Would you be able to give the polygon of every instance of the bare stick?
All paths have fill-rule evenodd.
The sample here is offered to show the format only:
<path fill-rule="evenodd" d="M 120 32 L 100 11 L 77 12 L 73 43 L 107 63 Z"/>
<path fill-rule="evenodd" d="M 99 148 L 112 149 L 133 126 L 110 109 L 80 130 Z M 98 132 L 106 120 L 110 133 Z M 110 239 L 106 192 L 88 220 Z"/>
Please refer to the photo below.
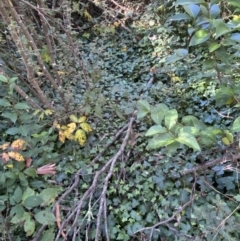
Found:
<path fill-rule="evenodd" d="M 2 214 L 2 212 L 0 212 L 0 218 L 2 219 L 2 223 L 3 227 L 5 230 L 7 234 L 9 241 L 12 241 L 11 235 L 10 234 L 6 223 L 4 218 Z"/>

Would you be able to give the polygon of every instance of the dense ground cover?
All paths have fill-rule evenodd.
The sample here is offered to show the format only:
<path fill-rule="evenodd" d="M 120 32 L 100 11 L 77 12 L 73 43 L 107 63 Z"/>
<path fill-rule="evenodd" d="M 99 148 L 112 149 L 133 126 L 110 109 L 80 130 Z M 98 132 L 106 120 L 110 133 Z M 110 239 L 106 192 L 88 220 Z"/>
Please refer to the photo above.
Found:
<path fill-rule="evenodd" d="M 77 1 L 70 5 L 67 0 L 61 4 L 39 1 L 4 1 L 0 6 L 1 16 L 5 23 L 1 25 L 2 73 L 0 77 L 1 138 L 0 195 L 0 224 L 2 240 L 142 240 L 239 240 L 239 180 L 238 173 L 239 145 L 238 134 L 240 127 L 238 116 L 239 102 L 238 60 L 240 40 L 238 30 L 240 4 L 236 1 L 212 1 L 192 0 L 137 2 L 103 1 L 99 3 Z M 27 29 L 39 34 L 32 45 Z M 25 29 L 12 9 L 16 10 L 26 26 L 29 17 L 31 24 Z M 11 22 L 4 11 L 8 12 L 17 21 Z M 8 9 L 10 2 L 14 8 Z M 70 20 L 72 28 L 67 27 Z"/>

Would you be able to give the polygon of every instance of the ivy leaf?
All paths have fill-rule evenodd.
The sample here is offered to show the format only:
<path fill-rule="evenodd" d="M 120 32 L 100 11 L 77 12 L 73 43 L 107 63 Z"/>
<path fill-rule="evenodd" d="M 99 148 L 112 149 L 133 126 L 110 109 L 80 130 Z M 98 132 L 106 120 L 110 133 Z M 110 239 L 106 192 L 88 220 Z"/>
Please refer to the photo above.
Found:
<path fill-rule="evenodd" d="M 180 132 L 177 139 L 175 140 L 177 141 L 188 146 L 188 147 L 192 148 L 197 151 L 201 151 L 201 149 L 196 139 L 191 133 L 185 132 L 180 131 Z"/>
<path fill-rule="evenodd" d="M 188 4 L 190 5 L 185 5 L 183 6 L 185 10 L 191 17 L 196 18 L 200 11 L 200 7 L 196 4 Z"/>
<path fill-rule="evenodd" d="M 176 125 L 178 118 L 178 113 L 175 109 L 171 109 L 173 110 L 170 110 L 166 113 L 164 121 L 165 121 L 165 125 L 167 128 L 169 130 Z"/>
<path fill-rule="evenodd" d="M 149 129 L 145 135 L 146 136 L 150 136 L 162 133 L 167 133 L 167 129 L 166 128 L 161 126 L 162 125 L 155 125 L 153 126 Z"/>
<path fill-rule="evenodd" d="M 157 148 L 166 146 L 174 142 L 175 140 L 173 136 L 168 133 L 162 133 L 164 134 L 159 134 L 155 136 L 150 140 L 149 141 L 147 148 L 148 149 L 155 149 Z"/>
<path fill-rule="evenodd" d="M 205 42 L 210 38 L 210 34 L 205 30 L 201 29 L 202 30 L 198 30 L 192 37 L 190 41 L 189 46 L 194 46 Z"/>
<path fill-rule="evenodd" d="M 235 132 L 239 132 L 240 130 L 240 117 L 236 118 L 238 119 L 235 119 L 234 123 L 233 121 L 232 131 Z"/>

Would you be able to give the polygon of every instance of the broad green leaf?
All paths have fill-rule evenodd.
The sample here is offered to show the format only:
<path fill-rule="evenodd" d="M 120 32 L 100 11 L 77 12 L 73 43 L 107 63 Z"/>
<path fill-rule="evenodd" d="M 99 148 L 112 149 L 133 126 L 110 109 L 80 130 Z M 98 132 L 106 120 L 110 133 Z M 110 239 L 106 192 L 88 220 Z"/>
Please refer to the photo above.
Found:
<path fill-rule="evenodd" d="M 6 118 L 10 119 L 13 123 L 15 123 L 17 119 L 18 115 L 17 117 L 17 113 L 13 112 L 3 112 L 2 115 L 3 116 Z"/>
<path fill-rule="evenodd" d="M 36 170 L 33 168 L 26 168 L 28 169 L 24 170 L 24 173 L 31 177 L 33 177 L 33 178 L 37 176 Z"/>
<path fill-rule="evenodd" d="M 78 121 L 79 121 L 77 116 L 73 115 L 69 115 L 71 116 L 69 117 L 71 121 L 78 123 Z"/>
<path fill-rule="evenodd" d="M 137 117 L 138 119 L 142 118 L 149 113 L 150 109 L 150 107 L 149 103 L 145 100 L 141 100 L 137 102 L 137 106 L 138 110 Z"/>
<path fill-rule="evenodd" d="M 11 106 L 11 104 L 8 100 L 4 99 L 0 99 L 0 106 L 9 107 Z"/>
<path fill-rule="evenodd" d="M 27 188 L 24 192 L 22 197 L 22 201 L 23 201 L 27 198 L 31 196 L 35 195 L 35 191 L 32 189 L 28 187 Z"/>
<path fill-rule="evenodd" d="M 191 17 L 196 18 L 200 11 L 200 7 L 196 4 L 191 4 L 187 5 L 183 5 L 184 9 Z"/>
<path fill-rule="evenodd" d="M 170 110 L 166 113 L 164 120 L 165 124 L 165 125 L 167 128 L 169 130 L 176 125 L 178 118 L 178 112 L 174 109 Z"/>
<path fill-rule="evenodd" d="M 213 4 L 210 9 L 210 17 L 213 19 L 217 17 L 217 15 L 218 17 L 220 13 L 220 9 L 218 4 Z"/>
<path fill-rule="evenodd" d="M 151 111 L 151 117 L 154 122 L 159 125 L 161 125 L 161 123 L 165 115 L 168 111 L 169 110 L 167 106 L 168 105 L 166 105 L 162 103 L 161 103 L 156 106 L 152 108 L 151 107 L 150 113 Z"/>
<path fill-rule="evenodd" d="M 22 193 L 23 195 L 22 190 L 19 185 L 18 187 L 17 185 L 17 187 L 14 192 L 13 194 L 13 198 L 16 203 L 20 203 L 20 202 L 22 199 Z"/>
<path fill-rule="evenodd" d="M 155 149 L 166 146 L 174 142 L 175 140 L 173 136 L 168 133 L 162 133 L 164 134 L 159 134 L 155 136 L 150 140 L 149 140 L 148 144 L 147 149 Z"/>
<path fill-rule="evenodd" d="M 175 4 L 176 5 L 187 5 L 197 3 L 195 4 L 200 3 L 205 3 L 205 1 L 203 0 L 177 0 Z"/>
<path fill-rule="evenodd" d="M 10 84 L 16 83 L 14 82 L 19 78 L 17 77 L 12 77 L 9 81 Z"/>
<path fill-rule="evenodd" d="M 11 135 L 15 135 L 19 133 L 19 128 L 15 127 L 14 127 L 7 129 L 5 133 Z"/>
<path fill-rule="evenodd" d="M 218 25 L 217 23 L 216 30 L 216 34 L 215 39 L 217 39 L 221 36 L 231 31 L 227 25 L 227 24 L 222 21 L 222 23 L 221 21 Z"/>
<path fill-rule="evenodd" d="M 55 200 L 58 195 L 58 188 L 46 188 L 48 189 L 44 189 L 39 195 L 43 200 L 42 206 L 43 205 L 45 206 L 50 204 L 55 201 Z"/>
<path fill-rule="evenodd" d="M 210 34 L 205 30 L 201 29 L 202 30 L 198 30 L 192 37 L 190 41 L 189 46 L 194 46 L 205 42 L 210 38 Z"/>
<path fill-rule="evenodd" d="M 233 6 L 238 7 L 240 8 L 240 4 L 239 0 L 228 0 L 227 3 Z"/>
<path fill-rule="evenodd" d="M 227 137 L 223 137 L 222 140 L 223 143 L 228 146 L 231 144 Z"/>
<path fill-rule="evenodd" d="M 231 128 L 233 132 L 240 132 L 240 117 L 238 117 L 238 118 L 234 120 L 232 128 Z"/>
<path fill-rule="evenodd" d="M 177 150 L 178 147 L 179 149 L 180 143 L 176 141 L 174 141 L 174 142 L 166 146 L 168 156 L 169 155 L 170 155 L 176 152 Z"/>
<path fill-rule="evenodd" d="M 234 33 L 230 35 L 229 39 L 237 42 L 240 43 L 240 33 Z"/>
<path fill-rule="evenodd" d="M 39 206 L 40 206 L 40 203 L 41 205 L 43 201 L 41 197 L 33 195 L 34 196 L 30 196 L 25 199 L 23 204 L 24 204 L 25 207 L 29 209 Z"/>
<path fill-rule="evenodd" d="M 26 137 L 27 135 L 28 137 L 29 131 L 28 125 L 22 125 L 20 126 L 19 127 L 19 132 L 21 135 Z"/>
<path fill-rule="evenodd" d="M 168 18 L 166 21 L 166 22 L 175 21 L 190 20 L 191 18 L 188 14 L 184 13 L 181 13 L 177 14 Z"/>
<path fill-rule="evenodd" d="M 53 225 L 56 221 L 56 219 L 54 215 L 52 215 L 54 214 L 48 211 L 42 211 L 38 212 L 35 216 L 35 218 L 40 224 L 49 225 Z"/>
<path fill-rule="evenodd" d="M 184 144 L 191 148 L 192 148 L 197 151 L 201 151 L 201 149 L 196 139 L 192 134 L 184 132 L 180 132 L 178 138 L 175 140 L 178 141 L 180 143 Z"/>
<path fill-rule="evenodd" d="M 31 217 L 28 217 L 24 223 L 24 231 L 26 232 L 27 236 L 30 236 L 34 233 L 35 229 L 35 224 L 34 220 L 31 219 Z"/>
<path fill-rule="evenodd" d="M 234 138 L 233 134 L 229 131 L 228 130 L 224 130 L 224 135 L 225 133 L 226 137 L 230 142 L 231 144 L 232 142 L 233 144 Z"/>
<path fill-rule="evenodd" d="M 14 104 L 14 108 L 19 109 L 29 109 L 30 107 L 26 102 L 22 102 L 21 103 L 17 103 L 15 106 Z"/>
<path fill-rule="evenodd" d="M 168 64 L 173 63 L 183 58 L 177 55 L 178 54 L 174 54 L 169 56 L 165 59 L 165 63 Z"/>
<path fill-rule="evenodd" d="M 216 42 L 212 43 L 211 43 L 209 47 L 209 51 L 210 53 L 215 51 L 216 50 L 221 47 L 221 44 L 220 44 Z"/>
<path fill-rule="evenodd" d="M 8 79 L 3 75 L 0 74 L 0 81 L 6 83 L 8 83 Z"/>
<path fill-rule="evenodd" d="M 51 228 L 50 228 L 44 231 L 41 237 L 40 241 L 54 241 L 55 237 L 55 231 L 53 227 Z"/>
<path fill-rule="evenodd" d="M 186 57 L 188 54 L 188 50 L 186 49 L 181 48 L 179 49 L 174 50 L 174 51 L 176 54 L 178 56 L 182 58 Z"/>
<path fill-rule="evenodd" d="M 149 129 L 145 135 L 146 136 L 150 136 L 162 133 L 166 133 L 167 131 L 167 129 L 166 128 L 161 126 L 162 125 L 155 125 L 153 126 Z"/>

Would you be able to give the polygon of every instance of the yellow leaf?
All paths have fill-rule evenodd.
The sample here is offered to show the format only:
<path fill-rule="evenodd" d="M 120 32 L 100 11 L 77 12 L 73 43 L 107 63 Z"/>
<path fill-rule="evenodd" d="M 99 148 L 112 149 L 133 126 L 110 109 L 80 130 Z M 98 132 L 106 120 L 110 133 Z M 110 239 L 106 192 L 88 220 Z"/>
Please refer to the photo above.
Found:
<path fill-rule="evenodd" d="M 48 115 L 46 116 L 51 115 L 52 115 L 54 111 L 49 109 L 48 109 L 44 111 L 45 115 Z"/>
<path fill-rule="evenodd" d="M 63 131 L 61 130 L 59 130 L 59 141 L 63 143 L 65 142 L 65 135 Z"/>
<path fill-rule="evenodd" d="M 10 143 L 11 142 L 7 142 L 7 143 L 2 144 L 4 145 L 0 145 L 0 148 L 3 150 L 5 150 L 9 147 Z"/>
<path fill-rule="evenodd" d="M 230 140 L 229 142 L 228 138 L 224 137 L 223 139 L 222 137 L 222 141 L 225 145 L 229 146 L 230 144 Z"/>
<path fill-rule="evenodd" d="M 234 98 L 232 97 L 231 97 L 227 100 L 226 104 L 229 105 L 231 105 L 233 102 Z"/>
<path fill-rule="evenodd" d="M 15 150 L 25 150 L 26 149 L 25 145 L 25 141 L 21 139 L 20 139 L 13 141 L 11 145 L 11 148 Z"/>
<path fill-rule="evenodd" d="M 53 128 L 55 128 L 60 129 L 60 125 L 58 124 L 57 120 L 54 120 L 53 123 Z"/>
<path fill-rule="evenodd" d="M 66 131 L 70 133 L 73 133 L 76 128 L 76 123 L 71 123 L 67 125 L 68 129 Z"/>
<path fill-rule="evenodd" d="M 88 123 L 84 122 L 85 123 L 81 123 L 80 126 L 86 133 L 87 131 L 87 133 L 92 131 L 92 129 L 90 125 Z"/>
<path fill-rule="evenodd" d="M 70 117 L 69 117 L 71 121 L 78 123 L 76 122 L 78 122 L 78 118 L 74 115 L 70 115 Z"/>
<path fill-rule="evenodd" d="M 75 139 L 74 135 L 67 130 L 63 132 L 65 133 L 64 134 L 66 138 L 70 140 L 74 140 Z"/>
<path fill-rule="evenodd" d="M 83 116 L 79 118 L 78 123 L 81 123 L 86 121 L 87 117 L 85 116 Z"/>
<path fill-rule="evenodd" d="M 6 167 L 9 167 L 7 168 L 11 169 L 13 168 L 13 164 L 7 164 Z"/>
<path fill-rule="evenodd" d="M 59 127 L 61 128 L 59 129 L 63 130 L 67 130 L 68 128 L 68 127 L 64 125 Z"/>
<path fill-rule="evenodd" d="M 86 133 L 81 129 L 80 129 L 76 131 L 75 136 L 75 140 L 78 141 L 78 142 L 81 146 L 84 145 L 85 141 L 86 143 L 87 136 L 86 138 Z"/>
<path fill-rule="evenodd" d="M 17 152 L 15 152 L 11 151 L 13 152 L 8 152 L 9 157 L 10 157 L 15 160 L 20 162 L 25 160 L 23 156 L 19 153 Z"/>

